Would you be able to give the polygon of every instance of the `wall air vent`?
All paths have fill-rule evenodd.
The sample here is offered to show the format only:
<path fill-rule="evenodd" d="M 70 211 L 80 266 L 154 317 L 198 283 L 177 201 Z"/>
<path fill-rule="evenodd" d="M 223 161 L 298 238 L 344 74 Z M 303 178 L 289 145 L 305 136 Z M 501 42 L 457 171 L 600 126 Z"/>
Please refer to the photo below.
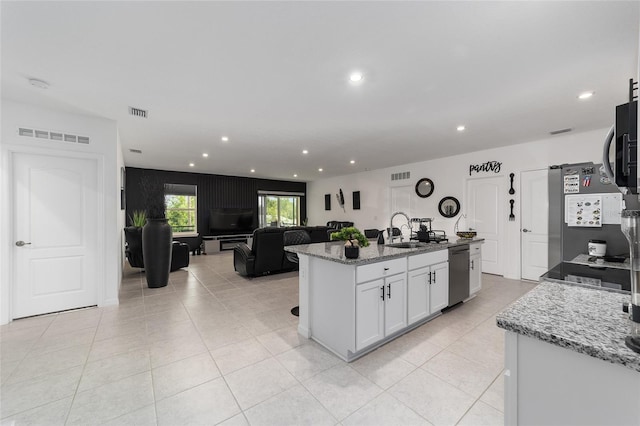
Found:
<path fill-rule="evenodd" d="M 566 129 L 562 129 L 549 132 L 551 136 L 552 135 L 555 135 L 569 132 L 573 130 L 572 128 L 564 128 Z"/>
<path fill-rule="evenodd" d="M 148 118 L 148 112 L 149 111 L 138 108 L 133 107 L 129 107 L 129 114 L 136 117 L 144 118 Z"/>
<path fill-rule="evenodd" d="M 398 173 L 395 173 L 391 174 L 391 179 L 392 181 L 409 179 L 410 177 L 410 172 L 402 172 Z"/>
<path fill-rule="evenodd" d="M 91 139 L 87 136 L 81 136 L 68 133 L 59 132 L 55 131 L 50 131 L 35 129 L 23 128 L 19 128 L 17 133 L 21 136 L 30 137 L 34 137 L 40 139 L 46 139 L 54 141 L 61 141 L 65 142 L 76 143 L 89 144 Z"/>
<path fill-rule="evenodd" d="M 138 149 L 130 149 L 128 150 L 132 153 L 138 154 L 142 154 L 142 150 Z"/>

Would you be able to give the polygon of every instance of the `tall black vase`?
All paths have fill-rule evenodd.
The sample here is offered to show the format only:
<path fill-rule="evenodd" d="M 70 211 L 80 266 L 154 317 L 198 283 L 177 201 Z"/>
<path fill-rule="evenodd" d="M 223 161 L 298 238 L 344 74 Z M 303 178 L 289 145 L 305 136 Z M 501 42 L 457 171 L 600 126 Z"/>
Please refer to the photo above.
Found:
<path fill-rule="evenodd" d="M 142 229 L 142 244 L 145 272 L 147 283 L 149 288 L 165 287 L 168 283 L 171 262 L 172 246 L 172 230 L 166 219 L 147 219 L 146 225 Z"/>

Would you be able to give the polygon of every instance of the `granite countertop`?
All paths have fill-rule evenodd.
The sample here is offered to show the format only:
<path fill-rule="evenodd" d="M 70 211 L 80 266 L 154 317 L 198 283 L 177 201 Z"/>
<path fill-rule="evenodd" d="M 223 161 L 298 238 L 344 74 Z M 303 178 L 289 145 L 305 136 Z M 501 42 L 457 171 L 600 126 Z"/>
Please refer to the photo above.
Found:
<path fill-rule="evenodd" d="M 627 314 L 622 311 L 623 302 L 629 302 L 629 296 L 602 290 L 551 282 L 543 282 L 515 302 L 497 316 L 498 327 L 613 363 L 621 365 L 636 371 L 640 372 L 640 355 L 627 348 L 624 341 L 630 331 L 631 323 Z"/>
<path fill-rule="evenodd" d="M 355 259 L 347 259 L 344 255 L 344 241 L 339 241 L 302 245 L 286 246 L 285 250 L 290 252 L 308 255 L 344 264 L 353 265 L 360 265 L 374 263 L 384 260 L 403 257 L 410 255 L 436 251 L 447 249 L 451 247 L 480 242 L 485 240 L 481 238 L 479 239 L 459 239 L 453 242 L 445 243 L 427 243 L 423 246 L 412 248 L 396 248 L 386 245 L 379 245 L 375 242 L 371 241 L 369 247 L 360 247 L 359 257 Z"/>
<path fill-rule="evenodd" d="M 580 264 L 598 268 L 598 267 L 603 268 L 628 269 L 626 270 L 630 270 L 630 263 L 628 258 L 623 262 L 609 262 L 603 261 L 602 263 L 598 263 L 594 261 L 589 261 L 592 256 L 585 254 L 580 254 L 568 263 Z"/>

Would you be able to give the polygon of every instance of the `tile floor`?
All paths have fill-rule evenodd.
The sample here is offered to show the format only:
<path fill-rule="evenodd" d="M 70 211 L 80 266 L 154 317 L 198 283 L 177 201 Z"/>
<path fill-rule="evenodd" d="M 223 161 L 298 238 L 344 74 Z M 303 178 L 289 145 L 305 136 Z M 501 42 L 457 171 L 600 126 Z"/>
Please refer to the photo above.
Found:
<path fill-rule="evenodd" d="M 188 270 L 173 271 L 167 288 L 147 289 L 142 274 L 127 268 L 118 306 L 90 309 L 14 321 L 0 328 L 0 425 L 217 425 L 358 425 L 503 425 L 503 332 L 495 326 L 495 314 L 532 288 L 534 284 L 483 275 L 483 288 L 476 298 L 352 363 L 346 363 L 313 342 L 300 337 L 296 332 L 297 320 L 288 310 L 297 304 L 297 272 L 252 279 L 241 278 L 233 270 L 231 251 L 217 255 L 193 256 Z"/>

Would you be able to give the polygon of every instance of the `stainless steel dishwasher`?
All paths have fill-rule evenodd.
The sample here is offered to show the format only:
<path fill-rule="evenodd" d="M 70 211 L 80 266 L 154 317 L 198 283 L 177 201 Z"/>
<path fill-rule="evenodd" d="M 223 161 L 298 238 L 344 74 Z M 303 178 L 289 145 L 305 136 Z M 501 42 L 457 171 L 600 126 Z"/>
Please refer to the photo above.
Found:
<path fill-rule="evenodd" d="M 469 261 L 469 245 L 456 246 L 449 248 L 449 306 L 452 306 L 463 301 L 469 297 Z"/>

